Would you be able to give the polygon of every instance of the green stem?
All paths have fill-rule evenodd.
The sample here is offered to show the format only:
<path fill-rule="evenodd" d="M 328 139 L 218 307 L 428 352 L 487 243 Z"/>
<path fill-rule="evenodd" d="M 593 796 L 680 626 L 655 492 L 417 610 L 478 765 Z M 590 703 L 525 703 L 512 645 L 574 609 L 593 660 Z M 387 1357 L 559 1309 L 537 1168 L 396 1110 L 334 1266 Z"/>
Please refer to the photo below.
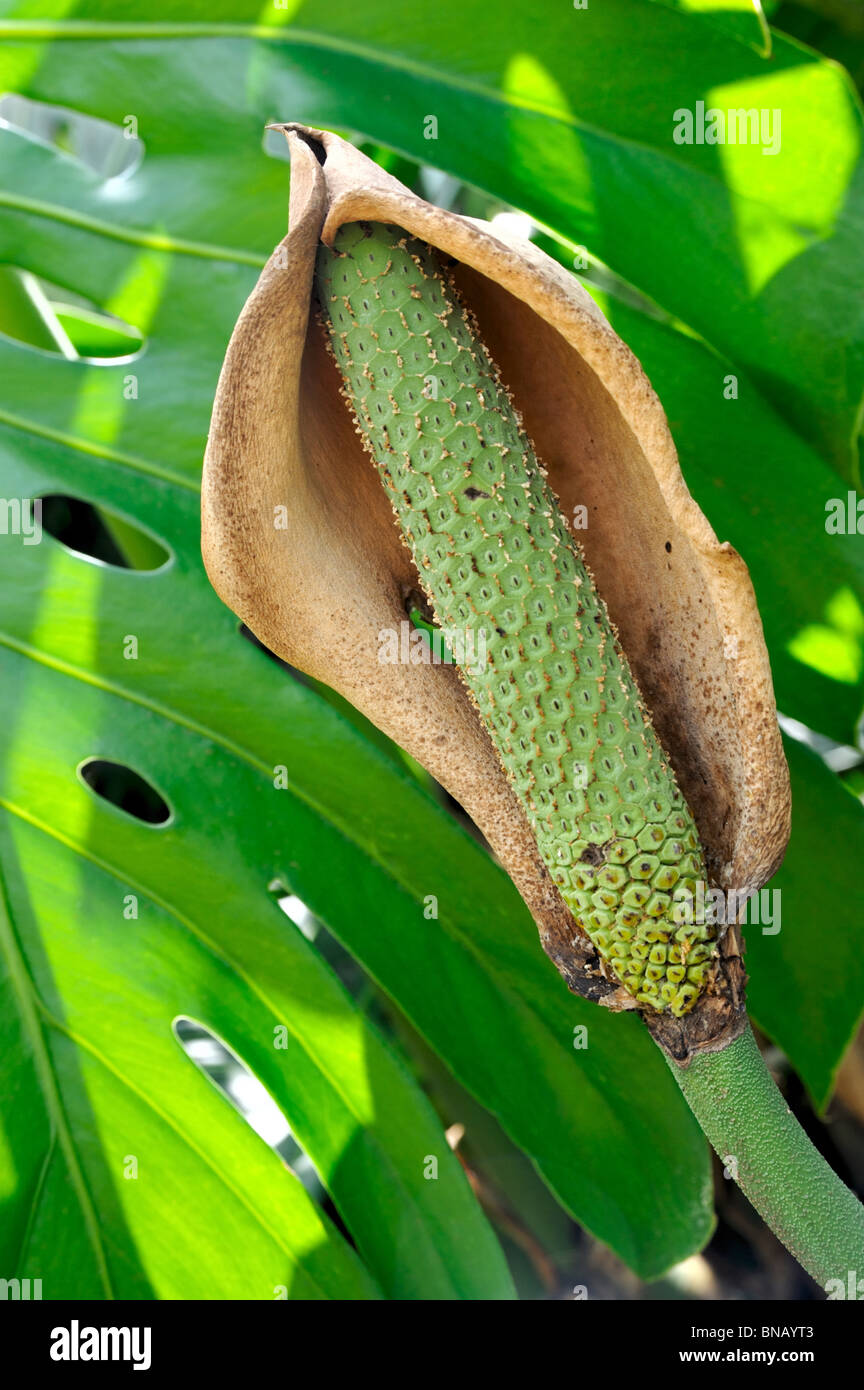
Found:
<path fill-rule="evenodd" d="M 841 1280 L 845 1293 L 851 1272 L 856 1279 L 864 1274 L 864 1207 L 834 1173 L 802 1130 L 773 1082 L 749 1026 L 744 1034 L 721 1052 L 698 1055 L 686 1069 L 669 1062 L 681 1090 L 708 1139 L 757 1211 L 799 1262 L 823 1288 L 832 1280 Z"/>

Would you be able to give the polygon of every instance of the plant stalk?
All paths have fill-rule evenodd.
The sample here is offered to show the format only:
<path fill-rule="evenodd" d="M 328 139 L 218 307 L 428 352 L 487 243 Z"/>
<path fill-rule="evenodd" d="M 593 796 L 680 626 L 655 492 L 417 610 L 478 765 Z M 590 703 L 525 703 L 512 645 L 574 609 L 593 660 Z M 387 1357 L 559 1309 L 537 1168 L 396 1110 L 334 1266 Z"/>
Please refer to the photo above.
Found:
<path fill-rule="evenodd" d="M 831 1169 L 796 1121 L 771 1077 L 748 1024 L 747 1031 L 721 1052 L 698 1054 L 687 1068 L 668 1063 L 693 1113 L 726 1168 L 761 1216 L 804 1268 L 825 1290 L 843 1297 L 864 1273 L 864 1207 Z M 844 1292 L 827 1287 L 834 1279 L 842 1282 Z"/>

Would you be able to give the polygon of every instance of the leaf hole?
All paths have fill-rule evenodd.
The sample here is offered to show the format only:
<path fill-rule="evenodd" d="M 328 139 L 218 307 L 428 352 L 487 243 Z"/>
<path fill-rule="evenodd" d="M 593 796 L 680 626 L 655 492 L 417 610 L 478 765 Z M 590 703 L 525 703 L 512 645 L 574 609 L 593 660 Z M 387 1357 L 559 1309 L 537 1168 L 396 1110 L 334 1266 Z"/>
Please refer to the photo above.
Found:
<path fill-rule="evenodd" d="M 145 337 L 138 329 L 78 294 L 38 277 L 22 267 L 0 264 L 0 334 L 9 340 L 44 353 L 70 361 L 80 361 L 96 366 L 125 364 L 140 356 L 145 346 Z"/>
<path fill-rule="evenodd" d="M 167 566 L 173 559 L 171 551 L 159 540 L 147 531 L 111 510 L 99 507 L 83 499 L 61 494 L 47 494 L 31 502 L 31 518 L 35 521 L 38 514 L 43 529 L 73 554 L 108 566 L 141 572 L 153 573 Z"/>
<path fill-rule="evenodd" d="M 322 930 L 321 923 L 304 902 L 280 879 L 274 879 L 268 886 L 268 891 L 275 900 L 280 909 L 308 941 L 314 942 Z"/>
<path fill-rule="evenodd" d="M 145 151 L 144 144 L 128 125 L 119 125 L 77 110 L 39 101 L 13 93 L 5 93 L 0 98 L 0 125 L 38 144 L 52 147 L 66 158 L 71 158 L 106 181 L 129 178 L 141 164 Z"/>
<path fill-rule="evenodd" d="M 288 1120 L 267 1089 L 237 1053 L 216 1033 L 191 1017 L 180 1015 L 171 1022 L 172 1033 L 187 1057 L 263 1141 L 281 1157 L 303 1184 L 312 1198 L 321 1204 L 326 1197 L 323 1186 L 312 1162 L 293 1136 Z"/>
<path fill-rule="evenodd" d="M 164 826 L 172 820 L 171 808 L 154 786 L 138 773 L 123 763 L 95 757 L 84 761 L 78 768 L 78 774 L 84 784 L 98 796 L 131 817 L 151 826 Z"/>

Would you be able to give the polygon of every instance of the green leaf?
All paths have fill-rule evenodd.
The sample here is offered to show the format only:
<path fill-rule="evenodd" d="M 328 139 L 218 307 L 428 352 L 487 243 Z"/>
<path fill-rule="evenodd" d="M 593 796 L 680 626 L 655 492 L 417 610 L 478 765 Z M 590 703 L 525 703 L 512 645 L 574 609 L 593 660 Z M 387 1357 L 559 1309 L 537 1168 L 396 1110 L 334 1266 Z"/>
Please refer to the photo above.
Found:
<path fill-rule="evenodd" d="M 106 1285 L 129 1297 L 129 1276 L 165 1297 L 273 1297 L 296 1241 L 293 1208 L 309 1201 L 190 1065 L 171 1034 L 173 1019 L 190 1015 L 220 1036 L 262 1079 L 315 1164 L 366 1260 L 391 1298 L 508 1297 L 512 1290 L 499 1252 L 429 1105 L 302 936 L 289 926 L 268 895 L 236 824 L 254 834 L 255 794 L 262 775 L 180 722 L 159 721 L 147 703 L 108 693 L 99 679 L 86 683 L 4 647 L 3 805 L 9 816 L 3 855 L 9 907 L 8 964 L 43 1090 L 22 1090 L 14 1049 L 7 1093 L 22 1095 L 10 1121 L 27 1134 L 66 1112 L 66 1163 L 81 1176 L 64 1184 L 109 1213 L 112 1246 L 125 1228 L 139 1270 L 127 1272 L 113 1248 L 104 1254 Z M 154 829 L 95 797 L 75 771 L 84 758 L 103 757 L 137 770 L 168 801 L 171 825 Z M 332 1262 L 329 1296 L 366 1296 L 373 1287 L 346 1254 Z M 337 1247 L 342 1241 L 310 1210 L 298 1227 Z M 17 1180 L 20 1226 L 33 1184 Z M 127 1153 L 140 1164 L 136 1182 L 121 1181 Z M 423 1173 L 431 1157 L 439 1165 L 434 1186 Z M 181 1228 L 171 1214 L 183 1209 Z"/>
<path fill-rule="evenodd" d="M 787 1054 L 819 1106 L 827 1103 L 840 1059 L 855 1034 L 864 1010 L 864 960 L 860 947 L 860 886 L 857 872 L 864 856 L 864 808 L 815 754 L 799 744 L 785 740 L 793 787 L 793 833 L 783 866 L 764 892 L 764 907 L 780 909 L 779 932 L 775 932 L 777 920 L 765 926 L 766 912 L 760 912 L 761 923 L 744 927 L 750 983 L 748 993 L 754 1020 Z"/>
<path fill-rule="evenodd" d="M 45 681 L 49 670 L 61 671 L 68 692 L 54 684 L 53 693 L 21 700 L 37 717 L 32 739 L 49 745 L 56 775 L 73 776 L 72 788 L 79 805 L 78 839 L 72 842 L 84 860 L 93 850 L 88 834 L 88 796 L 73 775 L 79 760 L 94 753 L 84 745 L 92 731 L 110 727 L 117 735 L 114 757 L 123 762 L 123 713 L 109 711 L 128 702 L 130 713 L 155 706 L 158 712 L 148 714 L 148 738 L 141 735 L 133 766 L 147 774 L 151 746 L 163 747 L 172 727 L 182 727 L 200 716 L 202 692 L 210 684 L 232 733 L 218 735 L 241 760 L 249 753 L 235 753 L 231 735 L 242 741 L 249 718 L 245 708 L 256 674 L 275 689 L 280 685 L 268 662 L 238 637 L 235 623 L 209 589 L 200 561 L 198 507 L 194 486 L 181 481 L 172 486 L 155 482 L 162 472 L 174 472 L 156 462 L 120 454 L 112 467 L 93 444 L 71 452 L 59 447 L 48 428 L 39 421 L 38 381 L 49 382 L 63 421 L 85 419 L 85 428 L 97 419 L 111 430 L 127 410 L 134 415 L 142 399 L 126 404 L 122 387 L 127 366 L 95 367 L 48 358 L 8 342 L 0 345 L 10 370 L 6 389 L 14 380 L 21 389 L 13 401 L 34 412 L 27 431 L 4 431 L 3 486 L 4 498 L 31 498 L 48 493 L 71 494 L 96 504 L 113 502 L 114 532 L 128 540 L 130 529 L 123 519 L 143 525 L 154 536 L 164 535 L 174 563 L 152 573 L 96 567 L 45 535 L 40 546 L 24 544 L 21 535 L 0 536 L 0 561 L 7 576 L 6 595 L 15 597 L 6 606 L 2 643 L 26 667 L 33 666 L 35 682 Z M 197 965 L 188 961 L 170 982 L 178 993 L 173 1005 L 166 1010 L 167 981 L 138 1022 L 141 1029 L 158 1028 L 158 1047 L 174 1064 L 168 1071 L 178 1107 L 174 1122 L 181 1125 L 197 1111 L 183 1099 L 190 1086 L 207 1092 L 206 1084 L 196 1076 L 169 1034 L 174 1013 L 191 1013 L 219 1032 L 260 1075 L 268 1063 L 267 1082 L 318 1167 L 360 1249 L 385 1290 L 393 1297 L 509 1297 L 513 1293 L 500 1253 L 428 1106 L 414 1087 L 406 1083 L 399 1066 L 337 991 L 325 971 L 316 973 L 307 959 L 301 972 L 296 953 L 311 957 L 311 949 L 301 942 L 272 945 L 274 931 L 281 941 L 290 930 L 265 895 L 273 866 L 257 864 L 258 877 L 248 878 L 237 902 L 234 923 L 258 943 L 271 942 L 269 953 L 246 964 L 253 983 L 269 977 L 273 959 L 283 958 L 286 988 L 291 980 L 304 979 L 308 1001 L 316 1001 L 322 1022 L 316 1027 L 313 1018 L 305 1018 L 291 1052 L 299 1054 L 288 1068 L 280 1052 L 273 1053 L 273 1034 L 267 1011 L 236 987 L 231 1008 L 214 1010 L 215 990 L 207 989 L 197 1005 L 188 983 L 206 970 L 207 952 L 202 951 Z M 205 310 L 210 296 L 207 271 L 200 266 L 201 257 L 180 258 L 180 270 L 167 324 L 157 312 L 146 358 L 135 368 L 156 394 L 142 413 L 150 421 L 149 443 L 158 459 L 158 392 L 177 401 L 179 419 L 185 381 L 188 392 L 187 402 L 199 429 L 186 456 L 190 474 L 195 472 L 220 353 L 242 295 L 216 307 L 216 326 Z M 152 1216 L 154 1234 L 176 1224 L 175 1210 L 189 1211 L 182 1234 L 187 1249 L 185 1274 L 162 1256 L 163 1235 L 152 1244 L 139 1245 L 138 1256 L 142 1272 L 128 1275 L 138 1281 L 146 1275 L 162 1296 L 176 1296 L 177 1287 L 185 1289 L 184 1296 L 263 1296 L 249 1293 L 249 1266 L 225 1249 L 206 1266 L 192 1256 L 198 1242 L 205 1249 L 220 1226 L 219 1185 L 201 1183 L 201 1202 L 168 1201 L 157 1222 Z M 218 773 L 209 757 L 204 757 L 194 792 L 201 807 L 196 817 L 201 853 L 196 859 L 187 847 L 183 882 L 185 919 L 201 926 L 201 913 L 218 910 L 222 902 L 210 900 L 213 864 L 219 853 L 222 797 Z M 47 909 L 39 920 L 40 950 L 49 951 L 52 934 L 60 925 L 64 939 L 71 921 L 80 923 L 77 950 L 84 953 L 87 928 L 95 914 L 86 893 L 59 920 Z M 171 259 L 160 252 L 142 266 L 135 249 L 123 247 L 129 270 L 128 282 L 137 286 L 136 308 L 147 302 L 153 286 L 170 273 Z M 220 1137 L 217 1166 L 226 1153 L 235 1169 L 259 1141 L 245 1136 L 242 1148 L 233 1139 L 241 1121 L 221 1112 L 218 1126 L 209 1117 L 198 1139 L 204 1147 L 212 1134 Z M 269 1160 L 271 1178 L 266 1184 L 259 1175 L 265 1162 L 256 1152 L 250 1189 L 258 1204 L 281 1211 L 283 1174 L 277 1160 Z M 325 1287 L 336 1297 L 340 1287 L 356 1296 L 373 1285 L 346 1257 L 335 1261 L 335 1275 Z M 340 1037 L 354 1039 L 346 1056 L 333 1059 L 332 1076 L 319 1063 L 310 1067 L 308 1058 L 321 1058 L 327 1051 L 327 1022 L 338 1018 L 344 1015 Z M 117 864 L 108 856 L 109 871 L 121 877 L 141 874 L 151 840 L 145 837 L 145 851 L 130 842 L 126 861 Z M 108 1017 L 113 1037 L 126 1038 L 122 972 L 106 994 L 118 1002 Z M 167 1104 L 159 1092 L 151 1092 L 139 1108 L 137 1128 L 129 1121 L 127 1145 L 134 1145 L 135 1135 L 148 1129 L 148 1103 Z M 167 893 L 167 884 L 157 875 L 150 887 L 154 902 L 161 902 L 166 912 L 176 910 L 181 899 Z M 82 723 L 68 731 L 68 743 L 62 743 L 55 711 L 68 705 Z M 32 793 L 43 779 L 35 772 L 15 806 L 25 817 L 33 814 Z M 15 1188 L 20 1228 L 22 1211 L 34 1192 L 32 1173 Z M 301 1220 L 299 1229 L 321 1228 L 330 1243 L 341 1241 L 312 1211 Z M 85 1041 L 102 1005 L 97 996 L 77 1028 Z M 437 1157 L 440 1167 L 438 1183 L 426 1182 L 422 1165 L 427 1154 Z M 194 1165 L 174 1165 L 180 1186 L 199 1181 Z M 123 654 L 127 634 L 136 635 L 140 646 L 139 662 L 127 661 Z M 239 675 L 227 696 L 219 665 L 235 663 Z M 292 997 L 284 998 L 274 986 L 267 998 L 281 1000 L 286 1023 L 296 1015 Z M 93 1123 L 82 1109 L 72 1138 L 81 1144 Z M 264 736 L 268 756 L 278 743 L 277 720 L 274 716 Z M 260 1247 L 256 1256 L 255 1222 L 250 1220 L 250 1260 L 265 1268 Z M 181 357 L 188 364 L 199 351 L 210 377 L 180 365 Z M 61 988 L 61 1020 L 76 978 L 72 974 Z M 116 267 L 105 257 L 102 264 L 108 279 L 98 285 L 101 299 Z M 125 954 L 113 962 L 116 971 L 133 970 L 132 954 Z M 261 795 L 261 764 L 256 758 L 255 784 L 247 796 Z M 117 917 L 101 924 L 108 940 L 117 935 Z M 55 232 L 57 243 L 51 263 L 60 266 L 64 237 Z M 49 798 L 45 833 L 56 833 Z M 101 239 L 91 237 L 91 256 L 101 256 Z M 170 935 L 178 932 L 169 915 L 160 928 Z M 16 737 L 16 722 L 10 718 L 5 729 L 10 740 Z M 265 1288 L 293 1281 L 273 1276 Z M 272 773 L 264 780 L 265 792 L 273 795 Z M 375 1078 L 375 1107 L 370 1099 L 370 1076 Z M 163 331 L 174 334 L 173 346 L 159 336 Z M 233 1219 L 239 1241 L 243 1232 L 239 1217 Z M 117 1224 L 131 1218 L 116 1208 Z M 347 1259 L 351 1277 L 338 1275 Z M 208 1116 L 218 1099 L 207 1096 Z M 299 1189 L 293 1205 L 308 1201 Z M 57 798 L 68 810 L 70 794 Z M 107 693 L 112 681 L 122 695 Z M 314 772 L 307 793 L 315 796 Z M 22 896 L 30 892 L 29 882 L 20 886 Z M 324 747 L 314 765 L 327 759 Z M 124 1059 L 130 1070 L 138 1056 Z M 104 445 L 105 456 L 120 453 Z M 111 833 L 111 846 L 117 843 L 116 827 Z M 149 947 L 159 955 L 168 946 Z M 286 1230 L 279 1230 L 281 1242 L 287 1242 Z M 248 289 L 250 272 L 234 270 L 245 276 Z M 188 1276 L 189 1284 L 171 1283 Z M 146 978 L 146 962 L 141 967 L 141 979 Z M 135 1189 L 119 1184 L 124 1194 Z M 319 865 L 316 849 L 309 853 Z M 120 1276 L 110 1270 L 111 1283 Z M 198 275 L 183 275 L 194 267 Z M 142 1239 L 136 1227 L 136 1244 Z"/>
<path fill-rule="evenodd" d="M 667 412 L 687 484 L 721 539 L 730 541 L 745 559 L 752 577 L 767 642 L 778 704 L 783 713 L 841 742 L 855 743 L 855 728 L 864 700 L 864 620 L 855 616 L 864 613 L 864 551 L 858 534 L 829 534 L 826 528 L 832 498 L 846 505 L 847 490 L 834 473 L 759 395 L 749 378 L 697 340 L 622 303 L 618 298 L 593 292 L 604 312 L 643 364 Z"/>
<path fill-rule="evenodd" d="M 122 848 L 138 879 L 149 863 L 148 895 L 181 903 L 191 920 L 207 904 L 207 932 L 231 931 L 231 956 L 256 950 L 266 886 L 276 878 L 308 904 L 382 984 L 459 1076 L 529 1153 L 569 1210 L 640 1269 L 654 1274 L 704 1241 L 710 1228 L 705 1148 L 652 1042 L 633 1018 L 612 1017 L 571 997 L 539 947 L 536 930 L 509 880 L 411 779 L 310 690 L 291 679 L 238 635 L 236 621 L 213 596 L 197 556 L 197 499 L 188 491 L 21 431 L 3 430 L 5 488 L 29 496 L 63 485 L 77 495 L 102 500 L 160 536 L 177 557 L 174 565 L 149 574 L 95 567 L 46 538 L 39 547 L 5 537 L 0 559 L 17 578 L 0 641 L 21 659 L 20 681 L 53 678 L 37 704 L 26 702 L 37 724 L 6 762 L 11 779 L 31 744 L 59 743 L 59 713 L 71 704 L 95 736 L 68 738 L 55 754 L 57 786 L 43 772 L 23 774 L 14 804 L 52 825 L 61 817 L 65 834 L 112 865 Z M 96 756 L 128 763 L 152 782 L 172 807 L 182 806 L 186 849 L 168 851 L 176 830 L 135 830 L 135 842 L 120 841 L 115 815 L 83 815 L 88 803 L 73 774 L 80 759 Z M 233 1035 L 229 1016 L 201 1014 L 186 1002 L 176 1008 L 213 1027 L 264 1079 L 294 1126 L 296 1103 L 264 1068 L 271 1041 Z M 272 928 L 262 937 L 269 992 L 289 989 L 295 968 L 280 965 Z M 440 921 L 425 920 L 424 897 L 439 897 Z M 124 660 L 124 637 L 138 636 L 139 660 Z M 588 1027 L 588 1050 L 573 1050 L 576 1024 Z M 290 789 L 274 788 L 274 767 L 287 767 Z M 321 1166 L 314 1138 L 299 1127 L 300 1140 Z M 7 738 L 21 732 L 10 718 Z M 142 862 L 141 833 L 150 849 Z"/>
<path fill-rule="evenodd" d="M 179 931 L 152 908 L 145 928 L 122 919 L 123 895 L 129 885 L 76 854 L 40 827 L 3 813 L 0 848 L 4 879 L 0 916 L 0 1066 L 5 1100 L 0 1138 L 0 1255 L 7 1278 L 40 1280 L 44 1299 L 241 1298 L 334 1299 L 378 1298 L 376 1286 L 346 1242 L 318 1210 L 299 1183 L 193 1067 L 171 1036 L 170 998 L 156 992 Z M 145 975 L 131 989 L 130 963 L 142 968 Z M 193 986 L 183 991 L 186 1003 L 198 993 Z M 4 680 L 11 660 L 4 654 Z"/>
<path fill-rule="evenodd" d="M 99 224 L 111 235 L 150 245 L 187 237 L 260 252 L 274 243 L 285 193 L 277 162 L 261 151 L 261 126 L 275 116 L 353 130 L 492 192 L 591 251 L 751 374 L 758 387 L 837 468 L 854 478 L 864 370 L 864 331 L 855 293 L 860 277 L 862 208 L 861 105 L 843 69 L 777 34 L 770 62 L 715 25 L 645 0 L 605 0 L 582 11 L 557 2 L 491 11 L 484 0 L 442 0 L 432 26 L 421 10 L 407 12 L 394 26 L 389 0 L 336 0 L 322 13 L 307 2 L 267 15 L 268 24 L 231 22 L 237 10 L 229 0 L 214 1 L 204 23 L 179 22 L 173 4 L 129 5 L 118 22 L 105 4 L 89 0 L 68 20 L 10 19 L 0 25 L 5 42 L 0 82 L 34 99 L 73 106 L 81 102 L 79 71 L 87 71 L 87 110 L 117 120 L 117 91 L 138 121 L 148 176 L 130 182 L 122 200 L 102 197 L 93 182 L 70 199 L 68 179 L 54 183 L 10 167 L 4 204 L 43 217 L 59 212 L 68 226 Z M 697 101 L 709 109 L 765 112 L 766 129 L 748 143 L 674 143 L 679 111 L 695 113 Z M 424 138 L 425 116 L 438 116 L 438 140 Z M 188 150 L 196 150 L 194 197 L 189 197 Z M 483 44 L 464 44 L 464 33 L 483 33 Z"/>
<path fill-rule="evenodd" d="M 27 497 L 49 491 L 82 496 L 159 536 L 175 555 L 174 565 L 151 575 L 96 569 L 54 544 L 1 550 L 16 580 L 1 639 L 45 690 L 41 747 L 65 706 L 100 733 L 98 753 L 128 758 L 188 815 L 182 825 L 143 832 L 162 847 L 144 889 L 159 902 L 179 894 L 193 923 L 202 904 L 219 908 L 206 930 L 229 932 L 233 959 L 246 935 L 274 941 L 260 903 L 274 876 L 302 898 L 382 984 L 455 1073 L 532 1158 L 567 1208 L 648 1277 L 700 1246 L 710 1231 L 710 1177 L 703 1142 L 654 1046 L 633 1018 L 614 1018 L 569 996 L 540 949 L 533 925 L 509 881 L 409 778 L 310 691 L 294 683 L 237 635 L 236 621 L 217 603 L 201 570 L 197 538 L 197 476 L 220 358 L 261 256 L 284 231 L 287 168 L 259 153 L 261 117 L 283 114 L 285 44 L 154 34 L 145 24 L 139 39 L 10 44 L 22 88 L 42 100 L 76 102 L 69 55 L 88 72 L 88 108 L 117 115 L 116 91 L 137 115 L 146 152 L 140 172 L 115 187 L 50 149 L 0 131 L 8 178 L 0 254 L 125 320 L 146 336 L 144 353 L 132 364 L 138 394 L 123 391 L 129 367 L 61 362 L 0 342 L 7 495 Z M 70 825 L 65 819 L 92 794 L 60 795 L 83 752 L 70 733 L 48 797 L 37 778 L 15 789 L 15 805 L 84 849 L 96 838 L 110 874 L 139 861 L 131 843 L 121 863 L 116 832 L 95 815 Z M 313 1118 L 297 1131 L 335 1192 L 343 1217 L 366 1257 L 373 1245 L 354 1162 L 338 1163 Z M 266 1072 L 263 1041 L 191 1006 L 183 1009 L 215 1028 L 256 1071 Z M 268 1053 L 267 1085 L 295 1125 L 298 1097 Z M 166 848 L 181 832 L 196 839 L 182 874 Z M 224 824 L 215 867 L 204 843 L 214 812 L 221 807 Z M 290 789 L 274 790 L 274 766 L 290 768 Z M 438 896 L 440 920 L 424 919 L 423 899 Z M 138 662 L 124 660 L 123 639 L 138 636 Z M 588 1027 L 586 1051 L 572 1047 L 577 1024 Z M 269 992 L 290 986 L 273 967 L 267 977 Z M 343 80 L 337 63 L 327 82 Z"/>
<path fill-rule="evenodd" d="M 644 365 L 667 410 L 688 485 L 722 540 L 731 540 L 750 568 L 765 630 L 778 704 L 785 714 L 842 742 L 852 743 L 864 693 L 864 555 L 858 535 L 827 534 L 825 522 L 827 499 L 847 496 L 833 473 L 757 394 L 746 376 L 737 377 L 737 397 L 725 395 L 731 367 L 697 340 L 607 295 L 591 290 L 601 307 Z M 860 809 L 837 776 L 797 743 L 786 740 L 793 790 L 793 834 L 782 869 L 764 891 L 781 893 L 782 931 L 777 935 L 763 933 L 761 925 L 746 930 L 749 1004 L 758 1023 L 782 1046 L 819 1104 L 824 1103 L 864 1006 L 864 974 L 861 970 L 854 842 L 864 829 Z"/>

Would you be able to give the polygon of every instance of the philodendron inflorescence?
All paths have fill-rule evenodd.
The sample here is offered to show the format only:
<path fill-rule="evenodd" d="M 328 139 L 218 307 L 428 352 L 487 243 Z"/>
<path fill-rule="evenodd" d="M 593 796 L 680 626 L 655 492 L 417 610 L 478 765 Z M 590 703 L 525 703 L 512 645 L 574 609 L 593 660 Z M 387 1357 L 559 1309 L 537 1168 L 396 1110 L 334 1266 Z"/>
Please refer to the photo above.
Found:
<path fill-rule="evenodd" d="M 470 648 L 486 653 L 485 664 L 465 666 L 462 674 L 529 819 L 543 859 L 579 927 L 587 933 L 610 972 L 642 1006 L 680 1016 L 689 1011 L 711 976 L 714 928 L 690 911 L 707 873 L 696 827 L 646 710 L 602 598 L 497 370 L 441 263 L 428 245 L 391 227 L 366 222 L 343 226 L 318 255 L 316 286 L 349 402 L 387 492 L 436 617 L 443 630 L 471 631 Z"/>
<path fill-rule="evenodd" d="M 572 989 L 614 1010 L 637 1010 L 662 1048 L 695 1114 L 720 1152 L 737 1154 L 739 1184 L 809 1269 L 825 1279 L 864 1253 L 861 1210 L 788 1117 L 747 1026 L 740 935 L 733 919 L 716 928 L 689 909 L 707 883 L 742 897 L 763 885 L 781 859 L 789 830 L 789 790 L 761 625 L 745 565 L 730 546 L 719 542 L 684 484 L 662 409 L 639 366 L 574 278 L 534 247 L 424 202 L 335 135 L 288 125 L 292 167 L 290 231 L 266 267 L 235 328 L 220 380 L 203 476 L 203 547 L 208 571 L 218 592 L 269 649 L 344 695 L 430 771 L 470 813 L 521 892 L 539 927 L 542 944 Z M 380 639 L 420 606 L 448 633 L 471 631 L 473 660 L 461 666 L 379 661 Z M 589 523 L 578 539 L 569 521 L 577 504 Z"/>

